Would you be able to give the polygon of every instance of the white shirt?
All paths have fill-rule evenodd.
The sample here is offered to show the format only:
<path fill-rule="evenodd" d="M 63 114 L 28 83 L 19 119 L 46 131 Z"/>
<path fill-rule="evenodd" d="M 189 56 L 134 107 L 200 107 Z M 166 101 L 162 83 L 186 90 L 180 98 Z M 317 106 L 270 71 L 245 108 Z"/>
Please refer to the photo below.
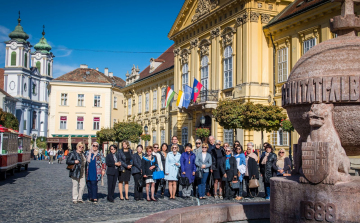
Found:
<path fill-rule="evenodd" d="M 205 162 L 206 154 L 207 153 L 202 153 L 202 158 L 203 162 Z"/>

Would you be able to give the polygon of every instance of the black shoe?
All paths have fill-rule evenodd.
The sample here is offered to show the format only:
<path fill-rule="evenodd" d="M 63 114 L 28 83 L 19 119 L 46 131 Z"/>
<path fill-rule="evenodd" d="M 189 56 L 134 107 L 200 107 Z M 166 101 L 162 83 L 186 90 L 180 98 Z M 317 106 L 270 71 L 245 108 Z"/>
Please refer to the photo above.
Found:
<path fill-rule="evenodd" d="M 107 198 L 108 202 L 114 203 L 114 200 L 112 199 L 108 199 Z"/>
<path fill-rule="evenodd" d="M 139 201 L 140 199 L 139 198 L 135 198 L 135 201 Z"/>
<path fill-rule="evenodd" d="M 160 198 L 163 199 L 164 199 L 164 194 L 161 194 Z"/>

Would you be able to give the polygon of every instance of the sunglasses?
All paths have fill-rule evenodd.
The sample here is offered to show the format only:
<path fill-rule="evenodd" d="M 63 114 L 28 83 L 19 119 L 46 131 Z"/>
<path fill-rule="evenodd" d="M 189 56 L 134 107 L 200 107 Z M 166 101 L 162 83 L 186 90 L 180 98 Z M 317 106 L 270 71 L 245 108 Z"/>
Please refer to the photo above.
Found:
<path fill-rule="evenodd" d="M 91 145 L 94 147 L 98 147 L 98 145 Z"/>
<path fill-rule="evenodd" d="M 206 147 L 201 147 L 206 149 L 208 148 Z"/>
<path fill-rule="evenodd" d="M 177 147 L 172 147 L 172 149 L 177 149 Z"/>
<path fill-rule="evenodd" d="M 195 143 L 198 144 L 202 144 L 200 143 Z"/>
<path fill-rule="evenodd" d="M 85 147 L 78 147 L 83 149 Z"/>
<path fill-rule="evenodd" d="M 158 149 L 160 147 L 153 147 L 154 149 Z"/>
<path fill-rule="evenodd" d="M 226 152 L 231 152 L 231 150 L 226 150 Z"/>
<path fill-rule="evenodd" d="M 279 152 L 282 153 L 286 153 L 284 152 Z"/>
<path fill-rule="evenodd" d="M 220 144 L 215 144 L 218 145 L 222 145 Z"/>

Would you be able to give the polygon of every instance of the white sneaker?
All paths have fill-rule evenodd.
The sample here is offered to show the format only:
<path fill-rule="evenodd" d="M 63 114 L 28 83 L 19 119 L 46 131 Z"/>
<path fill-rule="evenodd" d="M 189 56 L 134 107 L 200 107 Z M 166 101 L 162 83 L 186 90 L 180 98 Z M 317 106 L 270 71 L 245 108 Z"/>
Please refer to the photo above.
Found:
<path fill-rule="evenodd" d="M 50 162 L 49 163 L 50 165 Z"/>

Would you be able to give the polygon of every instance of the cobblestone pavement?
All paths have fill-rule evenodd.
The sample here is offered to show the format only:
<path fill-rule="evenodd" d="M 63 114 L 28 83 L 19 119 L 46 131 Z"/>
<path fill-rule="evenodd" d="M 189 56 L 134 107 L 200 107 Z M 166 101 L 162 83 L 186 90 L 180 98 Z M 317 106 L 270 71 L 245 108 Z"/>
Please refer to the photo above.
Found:
<path fill-rule="evenodd" d="M 71 191 L 72 185 L 71 180 L 68 176 L 68 172 L 65 168 L 66 164 L 59 164 L 56 162 L 50 166 L 47 161 L 32 161 L 29 165 L 28 171 L 23 170 L 12 176 L 8 175 L 8 179 L 0 182 L 0 194 L 1 198 L 0 211 L 0 222 L 100 222 L 104 221 L 111 222 L 133 222 L 141 218 L 154 213 L 167 210 L 184 207 L 216 203 L 226 203 L 235 201 L 216 200 L 213 198 L 199 201 L 194 198 L 191 200 L 185 200 L 181 198 L 174 200 L 170 200 L 166 197 L 158 202 L 136 201 L 133 198 L 133 178 L 131 178 L 130 187 L 129 201 L 121 201 L 119 198 L 119 191 L 116 187 L 115 194 L 116 199 L 114 204 L 106 201 L 107 189 L 106 175 L 104 178 L 104 187 L 99 182 L 99 202 L 95 204 L 88 202 L 73 205 Z M 246 200 L 241 202 L 256 201 L 264 201 L 260 196 L 263 196 L 263 188 L 261 188 L 259 197 L 252 200 Z M 87 188 L 85 188 L 83 200 L 87 200 Z"/>

